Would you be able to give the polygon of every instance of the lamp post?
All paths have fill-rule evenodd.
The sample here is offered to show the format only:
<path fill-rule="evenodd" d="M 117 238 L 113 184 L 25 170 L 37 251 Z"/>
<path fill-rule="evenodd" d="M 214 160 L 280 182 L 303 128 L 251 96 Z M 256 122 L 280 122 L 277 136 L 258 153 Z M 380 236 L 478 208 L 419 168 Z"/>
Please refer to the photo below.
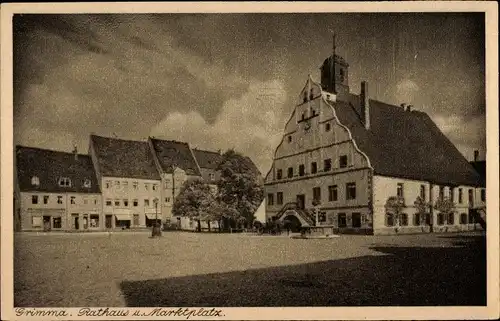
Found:
<path fill-rule="evenodd" d="M 155 206 L 155 222 L 153 226 L 152 233 L 152 237 L 159 236 L 161 236 L 161 232 L 160 227 L 158 223 L 158 198 L 155 197 L 153 201 L 153 202 Z"/>

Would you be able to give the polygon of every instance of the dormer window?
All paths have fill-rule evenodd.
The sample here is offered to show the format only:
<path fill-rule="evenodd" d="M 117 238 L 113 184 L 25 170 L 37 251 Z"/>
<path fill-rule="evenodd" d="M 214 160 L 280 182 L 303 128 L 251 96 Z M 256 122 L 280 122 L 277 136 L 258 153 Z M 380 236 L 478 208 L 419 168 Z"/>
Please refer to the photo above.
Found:
<path fill-rule="evenodd" d="M 303 102 L 306 102 L 307 100 L 307 92 L 305 91 L 304 93 Z"/>
<path fill-rule="evenodd" d="M 331 128 L 331 124 L 330 123 L 326 123 L 325 126 L 325 131 L 328 132 L 329 132 Z"/>
<path fill-rule="evenodd" d="M 292 140 L 292 138 L 289 134 L 288 139 L 289 144 Z"/>
<path fill-rule="evenodd" d="M 37 176 L 33 176 L 31 179 L 31 184 L 34 186 L 39 186 L 40 184 L 39 178 Z"/>
<path fill-rule="evenodd" d="M 69 178 L 65 177 L 61 177 L 58 182 L 59 186 L 64 187 L 71 187 L 71 180 Z"/>
<path fill-rule="evenodd" d="M 90 188 L 91 186 L 91 180 L 89 179 L 85 179 L 84 182 L 83 186 L 86 188 Z"/>

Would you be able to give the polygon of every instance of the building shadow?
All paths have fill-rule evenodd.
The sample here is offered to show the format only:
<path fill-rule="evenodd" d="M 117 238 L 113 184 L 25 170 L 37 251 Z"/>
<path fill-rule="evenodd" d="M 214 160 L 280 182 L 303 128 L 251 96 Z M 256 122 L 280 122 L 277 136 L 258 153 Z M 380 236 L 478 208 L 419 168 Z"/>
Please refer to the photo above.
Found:
<path fill-rule="evenodd" d="M 296 265 L 273 267 L 249 270 L 141 281 L 124 281 L 119 284 L 125 297 L 127 306 L 134 307 L 165 307 L 172 306 L 181 307 L 188 306 L 205 307 L 209 306 L 226 307 L 323 306 L 486 306 L 486 249 L 480 239 L 475 237 L 457 241 L 459 246 L 441 247 L 398 247 L 373 244 L 374 255 Z"/>

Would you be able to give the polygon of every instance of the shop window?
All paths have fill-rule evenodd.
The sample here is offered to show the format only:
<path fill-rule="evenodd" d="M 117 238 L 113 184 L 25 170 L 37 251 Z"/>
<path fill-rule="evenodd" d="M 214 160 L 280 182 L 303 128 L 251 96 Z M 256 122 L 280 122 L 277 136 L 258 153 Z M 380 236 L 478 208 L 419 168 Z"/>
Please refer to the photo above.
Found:
<path fill-rule="evenodd" d="M 93 228 L 98 228 L 99 226 L 99 215 L 95 214 L 91 214 L 90 217 L 90 227 Z"/>
<path fill-rule="evenodd" d="M 355 228 L 360 228 L 361 226 L 361 214 L 359 213 L 352 213 L 352 227 Z"/>
<path fill-rule="evenodd" d="M 58 229 L 62 228 L 62 221 L 61 217 L 53 217 L 53 228 Z"/>

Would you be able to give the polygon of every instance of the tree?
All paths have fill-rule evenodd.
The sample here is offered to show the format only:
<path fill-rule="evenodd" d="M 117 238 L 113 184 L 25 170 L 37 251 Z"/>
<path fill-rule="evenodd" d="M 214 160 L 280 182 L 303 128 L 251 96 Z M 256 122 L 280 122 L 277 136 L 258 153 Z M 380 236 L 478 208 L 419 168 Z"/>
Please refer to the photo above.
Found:
<path fill-rule="evenodd" d="M 452 199 L 445 197 L 439 197 L 436 201 L 433 208 L 440 212 L 440 214 L 446 215 L 447 218 L 449 214 L 456 212 L 455 211 L 455 203 L 450 200 Z"/>
<path fill-rule="evenodd" d="M 385 206 L 387 214 L 388 213 L 393 214 L 394 226 L 398 227 L 399 226 L 400 216 L 402 213 L 403 209 L 405 206 L 404 199 L 401 197 L 396 196 L 392 196 L 387 199 Z"/>
<path fill-rule="evenodd" d="M 254 213 L 260 205 L 263 199 L 263 189 L 260 174 L 250 159 L 245 157 L 231 149 L 227 151 L 223 154 L 222 160 L 218 167 L 221 173 L 221 177 L 218 183 L 218 199 L 224 210 L 224 217 L 228 218 L 232 221 L 240 224 L 245 223 L 252 224 L 254 220 Z"/>
<path fill-rule="evenodd" d="M 419 196 L 418 196 L 414 203 L 414 205 L 416 209 L 416 213 L 420 215 L 420 222 L 424 221 L 424 226 L 426 223 L 426 218 L 428 214 L 430 217 L 430 212 L 431 204 L 423 199 Z M 433 218 L 429 218 L 429 225 L 432 232 L 433 221 Z"/>
<path fill-rule="evenodd" d="M 199 180 L 191 180 L 184 183 L 179 193 L 174 202 L 172 212 L 173 216 L 184 216 L 197 221 L 198 225 L 197 229 L 201 232 L 201 220 L 211 219 L 214 215 L 217 209 L 216 205 L 213 203 L 217 203 L 215 195 L 209 185 Z"/>

